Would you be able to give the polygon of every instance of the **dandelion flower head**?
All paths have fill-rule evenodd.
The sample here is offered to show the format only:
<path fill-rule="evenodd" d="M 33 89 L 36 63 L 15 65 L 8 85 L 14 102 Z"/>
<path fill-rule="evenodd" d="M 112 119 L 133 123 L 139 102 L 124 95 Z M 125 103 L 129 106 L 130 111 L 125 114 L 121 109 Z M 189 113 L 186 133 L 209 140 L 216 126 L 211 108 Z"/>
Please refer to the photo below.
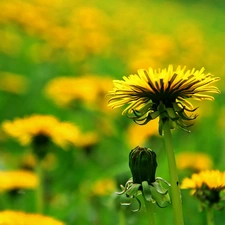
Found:
<path fill-rule="evenodd" d="M 190 169 L 196 171 L 196 172 L 205 170 L 210 169 L 212 168 L 213 162 L 209 155 L 205 154 L 206 153 L 192 152 L 182 152 L 177 155 L 177 165 L 178 169 L 182 170 L 186 169 Z"/>
<path fill-rule="evenodd" d="M 208 170 L 204 171 L 201 171 L 203 172 L 193 174 L 191 178 L 185 178 L 182 183 L 181 186 L 182 189 L 191 189 L 191 193 L 199 200 L 200 200 L 202 208 L 209 208 L 215 205 L 216 209 L 223 209 L 225 205 L 224 199 L 221 194 L 222 192 L 225 188 L 225 172 L 221 172 L 217 170 Z"/>
<path fill-rule="evenodd" d="M 63 225 L 66 224 L 62 222 L 57 220 L 50 217 L 39 214 L 33 214 L 27 213 L 20 211 L 16 211 L 6 210 L 0 212 L 0 224 L 3 225 L 32 225 L 30 224 L 35 225 Z"/>
<path fill-rule="evenodd" d="M 195 190 L 200 189 L 205 185 L 210 189 L 212 190 L 213 189 L 218 191 L 221 190 L 225 189 L 225 172 L 221 172 L 218 170 L 206 170 L 204 171 L 199 172 L 201 173 L 197 173 L 193 174 L 191 178 L 185 178 L 182 183 L 181 188 L 184 189 L 193 189 Z"/>
<path fill-rule="evenodd" d="M 124 76 L 122 80 L 114 80 L 114 89 L 108 93 L 110 98 L 108 105 L 114 108 L 120 107 L 125 105 L 129 105 L 122 112 L 137 123 L 143 125 L 158 117 L 160 118 L 159 125 L 163 124 L 163 119 L 169 118 L 172 125 L 178 125 L 183 128 L 188 126 L 185 121 L 196 119 L 196 115 L 187 116 L 187 112 L 193 112 L 197 109 L 186 99 L 205 100 L 211 100 L 215 99 L 209 94 L 214 93 L 219 93 L 219 89 L 211 84 L 219 80 L 219 78 L 209 74 L 204 74 L 204 68 L 197 70 L 193 69 L 188 71 L 185 67 L 178 66 L 175 70 L 172 65 L 169 65 L 168 69 L 162 69 L 154 70 L 150 67 L 148 70 L 140 69 L 137 74 L 128 75 L 128 77 Z M 160 135 L 162 132 L 160 129 L 159 131 Z"/>
<path fill-rule="evenodd" d="M 70 123 L 66 122 L 61 122 L 53 116 L 49 115 L 32 115 L 27 117 L 22 118 L 18 118 L 13 121 L 7 121 L 3 122 L 2 127 L 5 132 L 10 136 L 17 139 L 22 145 L 26 145 L 31 144 L 35 137 L 43 136 L 50 139 L 54 143 L 62 148 L 66 148 L 70 144 L 74 145 L 78 142 L 79 131 L 78 127 Z"/>
<path fill-rule="evenodd" d="M 0 181 L 1 179 L 0 187 L 0 191 L 5 191 L 17 189 L 34 189 L 37 187 L 38 183 L 38 179 L 35 173 L 29 171 L 23 170 L 14 170 L 12 171 L 0 171 Z"/>

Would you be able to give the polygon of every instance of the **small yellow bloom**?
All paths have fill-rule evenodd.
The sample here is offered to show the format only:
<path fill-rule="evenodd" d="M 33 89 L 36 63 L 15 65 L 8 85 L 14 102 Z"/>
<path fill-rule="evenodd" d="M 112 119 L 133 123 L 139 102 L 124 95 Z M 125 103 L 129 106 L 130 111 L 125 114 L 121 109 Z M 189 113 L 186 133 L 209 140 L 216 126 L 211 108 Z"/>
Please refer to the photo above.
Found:
<path fill-rule="evenodd" d="M 1 90 L 17 94 L 21 94 L 25 92 L 27 88 L 27 81 L 25 77 L 21 75 L 16 74 L 7 72 L 0 72 L 0 90 Z"/>
<path fill-rule="evenodd" d="M 68 144 L 76 145 L 80 133 L 78 128 L 74 125 L 70 123 L 66 122 L 61 122 L 53 116 L 47 115 L 34 115 L 26 117 L 16 119 L 13 121 L 7 121 L 3 122 L 2 127 L 5 132 L 10 136 L 17 139 L 22 145 L 26 145 L 31 144 L 35 137 L 42 136 L 50 139 L 54 143 L 62 148 L 66 148 Z"/>
<path fill-rule="evenodd" d="M 152 137 L 152 136 L 157 135 L 158 135 L 158 120 L 156 119 L 157 120 L 153 120 L 152 123 L 145 124 L 147 125 L 145 126 L 140 126 L 136 124 L 132 124 L 128 127 L 127 136 L 128 143 L 132 146 L 131 147 L 140 145 L 144 145 L 146 141 Z"/>
<path fill-rule="evenodd" d="M 116 187 L 116 182 L 112 179 L 102 179 L 97 181 L 93 184 L 91 189 L 91 193 L 94 195 L 102 196 L 112 194 L 114 191 L 115 193 Z"/>
<path fill-rule="evenodd" d="M 6 210 L 0 212 L 0 225 L 40 225 L 62 225 L 66 224 L 62 222 L 54 219 L 50 217 L 38 214 L 34 214 L 17 211 Z"/>
<path fill-rule="evenodd" d="M 221 172 L 217 170 L 208 170 L 204 171 L 201 171 L 203 172 L 193 174 L 191 178 L 185 178 L 182 183 L 181 186 L 182 189 L 190 189 L 193 191 L 191 192 L 201 203 L 202 208 L 210 208 L 215 205 L 216 209 L 220 209 L 224 208 L 225 204 L 223 199 L 221 195 L 220 196 L 221 191 L 225 189 L 225 172 Z"/>
<path fill-rule="evenodd" d="M 37 187 L 38 183 L 38 179 L 35 173 L 29 171 L 23 170 L 16 170 L 12 171 L 0 171 L 0 191 L 5 191 L 17 189 L 34 189 Z M 0 221 L 1 223 L 1 219 Z"/>
<path fill-rule="evenodd" d="M 182 183 L 181 188 L 184 189 L 193 189 L 195 190 L 200 189 L 205 185 L 210 189 L 219 191 L 225 189 L 225 172 L 221 172 L 218 170 L 207 170 L 205 171 L 201 171 L 203 172 L 193 174 L 191 178 L 185 178 Z"/>
<path fill-rule="evenodd" d="M 114 108 L 120 107 L 125 105 L 129 105 L 123 110 L 123 114 L 126 114 L 137 123 L 141 125 L 145 124 L 158 117 L 160 118 L 159 125 L 159 133 L 162 134 L 161 126 L 163 123 L 163 119 L 168 118 L 172 124 L 171 125 L 171 129 L 176 124 L 183 128 L 188 126 L 184 121 L 192 120 L 196 118 L 196 115 L 187 116 L 186 112 L 194 112 L 196 108 L 186 99 L 205 100 L 213 100 L 214 98 L 208 94 L 215 93 L 220 93 L 217 87 L 210 85 L 220 79 L 210 74 L 204 74 L 204 68 L 197 70 L 194 69 L 185 71 L 186 67 L 181 68 L 179 65 L 175 70 L 172 65 L 169 65 L 168 69 L 163 69 L 153 70 L 151 67 L 147 70 L 142 69 L 138 70 L 138 74 L 123 77 L 123 80 L 114 80 L 114 90 L 109 92 L 110 101 L 108 105 Z"/>
<path fill-rule="evenodd" d="M 46 87 L 45 92 L 47 96 L 55 101 L 58 105 L 63 106 L 67 106 L 71 105 L 75 101 L 83 101 L 86 105 L 90 105 L 96 107 L 96 105 L 102 107 L 102 102 L 104 102 L 106 93 L 113 87 L 112 83 L 110 78 L 93 75 L 86 75 L 78 77 L 58 77 L 50 81 Z"/>
<path fill-rule="evenodd" d="M 181 170 L 187 169 L 191 169 L 197 172 L 200 171 L 210 169 L 212 168 L 213 162 L 209 155 L 205 154 L 206 153 L 188 152 L 183 152 L 177 155 L 177 168 Z"/>

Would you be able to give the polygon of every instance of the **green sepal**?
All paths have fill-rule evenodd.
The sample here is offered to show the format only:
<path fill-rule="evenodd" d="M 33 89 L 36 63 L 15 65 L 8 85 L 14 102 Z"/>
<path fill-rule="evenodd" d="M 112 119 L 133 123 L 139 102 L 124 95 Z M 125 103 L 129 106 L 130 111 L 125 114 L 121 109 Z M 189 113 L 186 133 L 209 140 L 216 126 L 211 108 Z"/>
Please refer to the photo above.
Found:
<path fill-rule="evenodd" d="M 158 206 L 163 208 L 168 206 L 170 203 L 170 198 L 168 192 L 168 190 L 167 190 L 161 186 L 161 184 L 157 182 L 154 182 L 153 185 L 155 186 L 149 185 L 153 199 L 155 200 Z M 155 184 L 158 183 L 157 185 Z"/>
<path fill-rule="evenodd" d="M 171 118 L 173 120 L 177 120 L 179 117 L 176 113 L 174 109 L 172 108 L 166 108 L 166 110 L 168 114 L 169 118 Z"/>
<path fill-rule="evenodd" d="M 142 184 L 132 184 L 132 185 L 126 192 L 127 195 L 130 196 L 137 196 L 138 195 L 138 191 L 141 185 Z"/>
<path fill-rule="evenodd" d="M 143 181 L 142 184 L 142 189 L 144 198 L 148 201 L 150 201 L 154 202 L 153 198 L 152 197 L 151 191 L 149 186 L 150 186 L 147 181 Z"/>

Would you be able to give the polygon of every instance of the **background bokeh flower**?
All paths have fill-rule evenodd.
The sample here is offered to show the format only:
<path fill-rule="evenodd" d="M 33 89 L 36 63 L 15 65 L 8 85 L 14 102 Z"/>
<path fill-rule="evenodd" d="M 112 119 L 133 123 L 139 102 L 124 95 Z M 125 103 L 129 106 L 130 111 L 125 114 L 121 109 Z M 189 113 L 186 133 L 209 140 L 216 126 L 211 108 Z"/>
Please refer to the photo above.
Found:
<path fill-rule="evenodd" d="M 12 170 L 10 171 L 0 171 L 0 181 L 1 179 L 0 187 L 0 191 L 7 191 L 19 189 L 35 189 L 37 186 L 38 182 L 38 178 L 35 173 L 30 171 L 24 170 Z"/>

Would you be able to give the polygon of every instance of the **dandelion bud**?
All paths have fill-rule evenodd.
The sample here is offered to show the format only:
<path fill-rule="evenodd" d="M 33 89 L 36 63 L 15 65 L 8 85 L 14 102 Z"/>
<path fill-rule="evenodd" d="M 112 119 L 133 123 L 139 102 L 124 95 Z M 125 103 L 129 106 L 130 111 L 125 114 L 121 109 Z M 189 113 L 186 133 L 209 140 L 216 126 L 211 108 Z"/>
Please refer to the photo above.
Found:
<path fill-rule="evenodd" d="M 133 179 L 133 183 L 137 183 L 140 184 L 144 181 L 147 181 L 149 185 L 154 182 L 155 182 L 155 174 L 157 165 L 156 158 L 156 154 L 152 150 L 148 148 L 143 148 L 138 146 L 132 150 L 131 151 L 129 157 L 129 165 L 132 175 Z"/>

